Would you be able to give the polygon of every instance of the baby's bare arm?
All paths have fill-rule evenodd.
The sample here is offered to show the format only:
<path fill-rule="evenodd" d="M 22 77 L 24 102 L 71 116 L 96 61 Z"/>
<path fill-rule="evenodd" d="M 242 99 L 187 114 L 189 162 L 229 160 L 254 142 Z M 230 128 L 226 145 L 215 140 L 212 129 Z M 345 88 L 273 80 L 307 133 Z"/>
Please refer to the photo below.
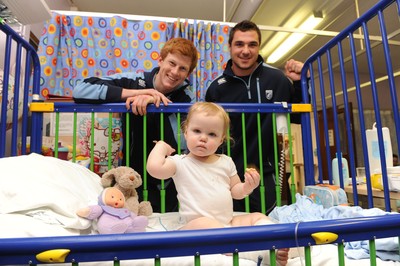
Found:
<path fill-rule="evenodd" d="M 260 176 L 257 170 L 253 168 L 247 168 L 245 174 L 244 173 L 245 180 L 246 181 L 242 183 L 240 179 L 236 174 L 236 176 L 231 178 L 231 194 L 234 199 L 242 199 L 251 194 L 254 189 L 259 186 L 260 180 Z"/>
<path fill-rule="evenodd" d="M 158 141 L 155 146 L 150 153 L 148 158 L 147 165 L 147 170 L 149 174 L 156 178 L 161 179 L 165 179 L 169 178 L 175 174 L 176 168 L 175 164 L 172 160 L 167 158 L 170 155 L 175 151 L 171 146 L 163 141 Z"/>

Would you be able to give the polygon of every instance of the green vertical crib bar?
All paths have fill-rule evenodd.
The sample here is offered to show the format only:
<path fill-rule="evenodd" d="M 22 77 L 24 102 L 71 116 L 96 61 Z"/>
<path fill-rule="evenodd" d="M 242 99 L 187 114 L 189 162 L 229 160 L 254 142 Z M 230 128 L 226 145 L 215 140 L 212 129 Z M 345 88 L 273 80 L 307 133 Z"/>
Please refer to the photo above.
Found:
<path fill-rule="evenodd" d="M 228 126 L 226 133 L 227 138 L 226 139 L 226 155 L 230 157 L 231 155 L 231 138 L 230 129 Z"/>
<path fill-rule="evenodd" d="M 93 111 L 91 114 L 91 129 L 90 146 L 90 159 L 91 157 L 90 166 L 90 170 L 94 172 L 94 134 L 95 114 Z"/>
<path fill-rule="evenodd" d="M 296 199 L 295 200 L 296 189 L 295 178 L 294 174 L 293 159 L 293 142 L 292 138 L 291 127 L 290 115 L 288 112 L 287 117 L 287 126 L 288 130 L 289 148 L 290 168 L 290 174 L 291 172 L 290 179 L 291 179 L 290 190 L 291 202 L 294 203 L 295 203 Z"/>
<path fill-rule="evenodd" d="M 280 189 L 281 191 L 280 185 L 280 181 L 278 161 L 278 148 L 277 144 L 278 140 L 277 141 L 276 126 L 276 114 L 274 113 L 272 113 L 272 121 L 273 129 L 272 127 L 274 145 L 274 149 L 275 167 L 275 172 L 276 178 L 275 183 L 276 201 L 277 206 L 281 206 L 281 196 Z"/>
<path fill-rule="evenodd" d="M 310 246 L 306 246 L 304 247 L 305 255 L 305 265 L 307 266 L 311 266 L 311 248 Z"/>
<path fill-rule="evenodd" d="M 261 124 L 260 113 L 257 113 L 257 117 L 258 141 L 259 161 L 259 171 L 261 179 L 260 180 L 260 194 L 261 208 L 261 212 L 265 214 L 266 212 L 266 206 L 265 191 L 264 178 L 263 162 L 263 158 L 262 153 L 263 155 L 262 145 L 261 128 Z"/>
<path fill-rule="evenodd" d="M 177 153 L 180 154 L 181 154 L 181 145 L 182 147 L 181 140 L 182 135 L 181 128 L 181 113 L 178 113 L 176 114 L 177 118 L 177 136 L 178 134 L 177 143 Z M 178 203 L 178 210 L 179 208 L 179 201 Z"/>
<path fill-rule="evenodd" d="M 234 250 L 236 251 L 234 252 L 232 258 L 233 256 L 233 266 L 239 266 L 239 254 L 238 250 Z"/>
<path fill-rule="evenodd" d="M 72 262 L 71 265 L 74 266 L 78 266 L 80 264 L 77 262 Z"/>
<path fill-rule="evenodd" d="M 226 153 L 230 158 L 231 154 L 231 143 L 230 134 L 230 130 L 228 127 L 226 134 L 227 134 L 226 145 Z"/>
<path fill-rule="evenodd" d="M 178 113 L 176 114 L 177 118 L 177 153 L 180 154 L 181 154 L 181 136 L 182 138 L 181 129 L 181 113 Z"/>
<path fill-rule="evenodd" d="M 147 162 L 147 115 L 144 115 L 143 118 L 143 160 L 143 181 L 143 196 L 145 201 L 149 200 L 148 199 L 147 180 L 147 172 L 146 168 Z"/>
<path fill-rule="evenodd" d="M 124 142 L 125 148 L 125 154 L 122 156 L 125 156 L 125 162 L 126 166 L 130 166 L 130 121 L 129 117 L 130 113 L 128 112 L 126 113 L 125 114 L 125 130 L 124 134 L 125 138 L 125 144 Z M 145 173 L 143 173 L 143 182 L 145 182 Z M 145 186 L 144 189 L 145 191 Z"/>
<path fill-rule="evenodd" d="M 120 260 L 116 259 L 113 261 L 113 266 L 120 266 Z"/>
<path fill-rule="evenodd" d="M 73 131 L 72 148 L 72 162 L 76 162 L 76 158 L 77 154 L 76 155 L 77 149 L 77 120 L 78 122 L 77 117 L 77 112 L 74 112 L 73 115 Z"/>
<path fill-rule="evenodd" d="M 166 194 L 164 180 L 161 180 L 161 188 L 160 192 L 161 200 L 161 213 L 165 213 L 165 200 Z M 160 113 L 160 139 L 163 140 L 164 140 L 164 113 Z"/>
<path fill-rule="evenodd" d="M 109 171 L 112 167 L 112 126 L 113 128 L 112 121 L 112 114 L 110 111 L 109 115 L 109 119 L 108 134 L 108 153 L 107 151 L 108 157 L 108 169 Z"/>
<path fill-rule="evenodd" d="M 246 126 L 245 117 L 245 113 L 242 112 L 242 127 L 243 145 L 243 167 L 244 167 L 243 171 L 245 172 L 247 167 L 247 154 L 246 135 L 245 124 Z M 246 212 L 250 212 L 250 207 L 249 196 L 245 197 L 245 210 Z"/>
<path fill-rule="evenodd" d="M 58 112 L 55 113 L 56 118 L 55 127 L 55 136 L 54 157 L 57 158 L 58 158 L 58 148 L 59 132 L 59 119 L 60 121 L 59 117 L 60 113 Z"/>
<path fill-rule="evenodd" d="M 338 258 L 339 266 L 344 266 L 345 264 L 345 260 L 344 255 L 345 257 L 344 248 L 344 244 L 342 243 L 338 243 Z"/>
<path fill-rule="evenodd" d="M 157 255 L 155 259 L 154 264 L 156 266 L 161 266 L 161 260 L 159 256 Z"/>
<path fill-rule="evenodd" d="M 196 255 L 194 257 L 194 264 L 195 266 L 199 266 L 201 265 L 201 261 L 199 252 L 196 252 Z"/>
<path fill-rule="evenodd" d="M 276 251 L 277 250 L 273 249 L 269 251 L 270 253 L 270 266 L 276 266 Z"/>
<path fill-rule="evenodd" d="M 376 246 L 375 239 L 371 239 L 370 241 L 369 239 L 369 244 L 370 260 L 370 264 L 371 266 L 375 266 L 377 265 L 376 258 Z"/>

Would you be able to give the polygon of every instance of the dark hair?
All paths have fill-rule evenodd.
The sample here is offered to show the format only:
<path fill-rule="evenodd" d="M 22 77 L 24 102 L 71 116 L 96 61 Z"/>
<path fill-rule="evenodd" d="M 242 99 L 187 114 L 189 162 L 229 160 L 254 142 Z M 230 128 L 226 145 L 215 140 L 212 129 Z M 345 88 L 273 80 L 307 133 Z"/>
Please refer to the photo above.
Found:
<path fill-rule="evenodd" d="M 254 22 L 247 20 L 243 20 L 235 25 L 231 30 L 229 34 L 229 38 L 228 42 L 230 46 L 231 45 L 235 32 L 239 30 L 240 31 L 244 32 L 249 31 L 256 31 L 258 36 L 259 45 L 261 45 L 261 32 L 259 28 Z"/>

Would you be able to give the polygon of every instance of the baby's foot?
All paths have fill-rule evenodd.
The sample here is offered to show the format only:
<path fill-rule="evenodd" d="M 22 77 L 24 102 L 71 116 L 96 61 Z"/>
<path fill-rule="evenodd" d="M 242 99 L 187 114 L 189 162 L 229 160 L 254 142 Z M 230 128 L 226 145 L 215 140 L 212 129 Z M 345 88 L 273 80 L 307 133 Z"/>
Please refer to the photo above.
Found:
<path fill-rule="evenodd" d="M 281 266 L 285 266 L 287 264 L 289 257 L 289 248 L 284 248 L 282 249 L 278 249 L 276 253 L 276 259 L 277 263 Z"/>

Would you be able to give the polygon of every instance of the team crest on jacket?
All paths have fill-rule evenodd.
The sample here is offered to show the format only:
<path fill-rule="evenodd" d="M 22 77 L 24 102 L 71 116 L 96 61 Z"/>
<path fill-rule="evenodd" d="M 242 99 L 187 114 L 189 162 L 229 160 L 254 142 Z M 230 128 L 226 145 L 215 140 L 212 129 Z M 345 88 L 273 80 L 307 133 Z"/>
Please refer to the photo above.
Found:
<path fill-rule="evenodd" d="M 267 100 L 271 100 L 273 96 L 273 91 L 271 90 L 265 90 L 265 95 Z"/>
<path fill-rule="evenodd" d="M 141 79 L 139 79 L 138 84 L 139 86 L 145 88 L 146 87 L 146 83 L 145 80 Z"/>
<path fill-rule="evenodd" d="M 217 82 L 218 84 L 219 85 L 220 85 L 224 83 L 226 83 L 226 79 L 224 77 L 220 79 L 219 78 Z"/>

